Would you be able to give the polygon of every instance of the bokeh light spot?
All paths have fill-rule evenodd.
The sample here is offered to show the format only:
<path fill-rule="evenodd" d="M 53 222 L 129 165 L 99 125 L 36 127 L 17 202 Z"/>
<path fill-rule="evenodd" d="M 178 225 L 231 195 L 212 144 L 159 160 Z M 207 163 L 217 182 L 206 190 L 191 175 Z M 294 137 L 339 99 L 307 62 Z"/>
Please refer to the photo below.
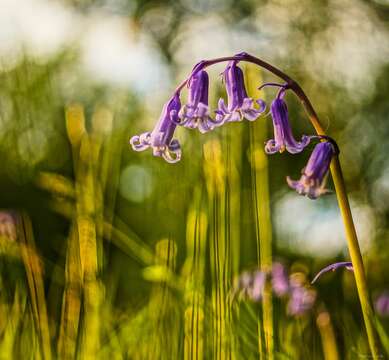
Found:
<path fill-rule="evenodd" d="M 151 195 L 153 188 L 153 180 L 149 170 L 141 166 L 137 165 L 130 165 L 124 169 L 121 175 L 120 182 L 120 194 L 128 200 L 135 202 L 142 202 Z"/>

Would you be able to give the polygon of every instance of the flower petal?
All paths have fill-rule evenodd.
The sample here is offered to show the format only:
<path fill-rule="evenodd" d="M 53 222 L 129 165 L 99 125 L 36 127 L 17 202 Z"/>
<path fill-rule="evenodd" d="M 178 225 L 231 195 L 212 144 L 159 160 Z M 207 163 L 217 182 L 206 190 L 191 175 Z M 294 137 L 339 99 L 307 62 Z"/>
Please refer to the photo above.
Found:
<path fill-rule="evenodd" d="M 229 111 L 225 103 L 224 99 L 220 98 L 218 102 L 218 109 L 220 112 L 224 114 L 229 113 Z"/>
<path fill-rule="evenodd" d="M 262 113 L 266 110 L 266 105 L 265 101 L 261 100 L 263 99 L 258 99 L 257 98 L 256 103 L 260 106 L 258 110 L 259 111 Z"/>
<path fill-rule="evenodd" d="M 176 163 L 180 161 L 181 157 L 181 149 L 179 144 L 177 140 L 173 140 L 171 144 L 161 153 L 162 158 L 169 163 Z"/>
<path fill-rule="evenodd" d="M 296 154 L 302 152 L 306 146 L 310 143 L 311 137 L 309 136 L 303 135 L 301 141 L 302 142 L 297 142 L 293 137 L 285 139 L 286 147 L 287 151 L 292 154 Z"/>
<path fill-rule="evenodd" d="M 249 121 L 255 121 L 261 114 L 261 112 L 253 108 L 254 109 L 242 110 L 242 112 L 245 118 Z"/>
<path fill-rule="evenodd" d="M 265 152 L 268 154 L 273 154 L 280 151 L 281 147 L 274 139 L 271 139 L 267 141 L 265 147 Z"/>
<path fill-rule="evenodd" d="M 131 138 L 129 142 L 132 147 L 133 150 L 138 151 L 138 152 L 143 151 L 150 147 L 150 132 L 145 132 L 147 133 L 142 133 L 140 136 L 136 135 Z"/>

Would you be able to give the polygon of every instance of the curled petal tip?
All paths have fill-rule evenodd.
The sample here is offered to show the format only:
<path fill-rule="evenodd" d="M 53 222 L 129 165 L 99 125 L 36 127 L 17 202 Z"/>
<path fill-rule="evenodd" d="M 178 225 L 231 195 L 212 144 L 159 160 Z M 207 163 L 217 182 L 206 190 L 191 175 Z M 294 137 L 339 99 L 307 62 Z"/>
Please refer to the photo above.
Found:
<path fill-rule="evenodd" d="M 137 135 L 135 135 L 130 138 L 128 143 L 134 148 L 134 146 L 137 146 L 135 145 L 139 144 L 139 136 Z"/>
<path fill-rule="evenodd" d="M 129 143 L 134 151 L 143 151 L 150 147 L 150 133 L 148 132 L 140 135 L 136 135 L 130 138 Z"/>
<path fill-rule="evenodd" d="M 181 159 L 181 151 L 177 152 L 169 152 L 169 150 L 166 150 L 166 151 L 162 153 L 162 158 L 167 162 L 171 164 L 173 164 L 179 162 Z"/>
<path fill-rule="evenodd" d="M 257 99 L 256 102 L 259 106 L 258 112 L 259 111 L 261 113 L 265 112 L 266 108 L 266 103 L 265 101 L 261 99 Z"/>
<path fill-rule="evenodd" d="M 296 185 L 297 185 L 298 181 L 292 180 L 290 176 L 287 176 L 286 179 L 287 183 L 291 188 L 295 189 Z"/>
<path fill-rule="evenodd" d="M 170 145 L 163 150 L 160 155 L 163 159 L 169 163 L 176 163 L 180 161 L 181 159 L 181 148 L 179 143 L 178 140 L 174 139 L 170 144 Z"/>
<path fill-rule="evenodd" d="M 306 146 L 310 143 L 311 139 L 311 137 L 306 135 L 303 135 L 300 142 L 291 143 L 286 145 L 286 148 L 289 153 L 293 154 L 297 154 L 303 151 Z"/>
<path fill-rule="evenodd" d="M 280 151 L 281 147 L 280 145 L 276 143 L 274 139 L 271 139 L 267 141 L 265 145 L 265 152 L 268 154 L 274 154 Z"/>

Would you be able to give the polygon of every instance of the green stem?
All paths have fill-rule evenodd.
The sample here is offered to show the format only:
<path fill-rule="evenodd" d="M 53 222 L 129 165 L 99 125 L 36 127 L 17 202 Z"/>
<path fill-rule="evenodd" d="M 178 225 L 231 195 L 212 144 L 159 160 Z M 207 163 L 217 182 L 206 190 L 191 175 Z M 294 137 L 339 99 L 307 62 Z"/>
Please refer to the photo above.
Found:
<path fill-rule="evenodd" d="M 365 324 L 370 348 L 374 360 L 379 358 L 379 357 L 374 325 L 374 314 L 369 299 L 368 290 L 365 272 L 356 232 L 346 191 L 342 172 L 339 160 L 337 156 L 335 156 L 331 164 L 331 172 L 336 192 L 337 198 L 344 224 L 349 251 L 354 270 L 355 278 Z"/>

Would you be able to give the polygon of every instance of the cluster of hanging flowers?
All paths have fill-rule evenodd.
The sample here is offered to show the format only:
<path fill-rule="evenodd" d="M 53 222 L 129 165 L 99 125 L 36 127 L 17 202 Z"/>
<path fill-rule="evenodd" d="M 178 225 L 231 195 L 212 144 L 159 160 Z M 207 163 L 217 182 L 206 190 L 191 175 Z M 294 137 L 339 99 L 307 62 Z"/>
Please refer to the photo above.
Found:
<path fill-rule="evenodd" d="M 314 306 L 316 299 L 316 292 L 308 283 L 304 274 L 299 272 L 293 273 L 288 276 L 286 269 L 280 262 L 274 262 L 271 271 L 266 272 L 258 269 L 250 272 L 246 271 L 236 278 L 233 287 L 232 296 L 234 300 L 249 300 L 255 302 L 261 301 L 264 295 L 266 283 L 269 283 L 271 290 L 275 297 L 286 300 L 286 310 L 288 315 L 293 316 L 302 316 L 308 313 Z"/>
<path fill-rule="evenodd" d="M 151 147 L 154 156 L 161 157 L 170 163 L 175 163 L 181 160 L 181 147 L 179 141 L 174 138 L 174 133 L 178 125 L 190 129 L 197 129 L 202 133 L 206 133 L 227 123 L 244 121 L 242 120 L 254 121 L 265 114 L 266 104 L 262 99 L 254 99 L 248 95 L 245 85 L 243 70 L 238 66 L 240 61 L 259 60 L 245 53 L 240 53 L 235 56 L 200 62 L 193 69 L 190 75 L 176 90 L 164 106 L 159 119 L 152 131 L 133 136 L 129 141 L 134 151 L 143 151 Z M 289 89 L 289 84 L 266 83 L 259 87 L 272 86 L 280 88 L 271 104 L 270 109 L 274 130 L 274 138 L 267 141 L 265 145 L 265 153 L 270 154 L 287 151 L 292 154 L 301 153 L 312 140 L 319 140 L 315 147 L 307 164 L 299 180 L 293 180 L 287 177 L 287 184 L 299 193 L 313 199 L 329 192 L 325 187 L 327 175 L 332 157 L 338 152 L 337 146 L 333 140 L 325 136 L 310 136 L 304 135 L 299 142 L 294 137 L 290 123 L 287 105 L 285 99 L 285 95 Z M 228 61 L 227 67 L 222 74 L 227 96 L 227 102 L 221 98 L 218 103 L 218 109 L 212 114 L 208 103 L 209 81 L 208 73 L 204 69 L 209 66 L 223 61 Z M 188 98 L 185 104 L 181 105 L 180 92 L 186 85 L 188 89 Z"/>

